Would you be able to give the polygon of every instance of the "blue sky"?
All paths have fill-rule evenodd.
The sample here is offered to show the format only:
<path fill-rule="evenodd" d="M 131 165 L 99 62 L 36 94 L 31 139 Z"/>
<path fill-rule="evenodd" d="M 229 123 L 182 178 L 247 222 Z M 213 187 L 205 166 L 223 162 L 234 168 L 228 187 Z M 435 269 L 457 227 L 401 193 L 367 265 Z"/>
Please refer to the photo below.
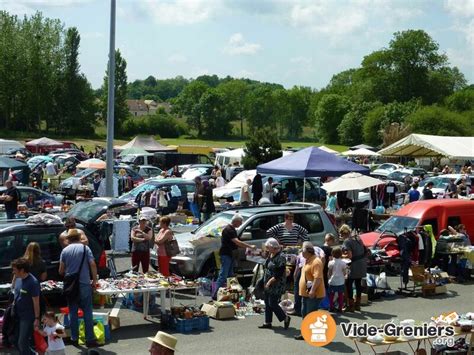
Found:
<path fill-rule="evenodd" d="M 129 81 L 153 75 L 158 78 L 168 78 L 180 75 L 189 78 L 204 74 L 216 74 L 220 76 L 246 77 L 257 80 L 280 83 L 287 87 L 302 85 L 319 89 L 326 86 L 332 75 L 343 70 L 359 66 L 363 56 L 388 45 L 394 32 L 409 29 L 424 29 L 439 43 L 441 51 L 447 54 L 452 65 L 458 66 L 470 83 L 474 83 L 474 0 L 330 0 L 129 0 L 117 0 L 117 27 L 116 46 L 120 48 L 128 64 Z M 82 70 L 95 88 L 101 86 L 107 62 L 110 0 L 0 0 L 0 8 L 19 15 L 29 15 L 39 10 L 46 16 L 61 19 L 67 27 L 76 25 L 82 37 L 80 61 Z"/>

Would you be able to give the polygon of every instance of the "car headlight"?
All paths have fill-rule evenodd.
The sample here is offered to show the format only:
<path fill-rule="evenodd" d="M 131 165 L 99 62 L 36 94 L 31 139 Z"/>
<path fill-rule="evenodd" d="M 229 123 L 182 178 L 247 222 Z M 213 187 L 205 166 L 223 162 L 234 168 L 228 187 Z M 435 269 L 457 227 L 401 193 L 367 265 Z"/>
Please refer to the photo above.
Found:
<path fill-rule="evenodd" d="M 190 256 L 194 255 L 194 248 L 192 247 L 180 247 L 180 255 L 186 256 Z"/>

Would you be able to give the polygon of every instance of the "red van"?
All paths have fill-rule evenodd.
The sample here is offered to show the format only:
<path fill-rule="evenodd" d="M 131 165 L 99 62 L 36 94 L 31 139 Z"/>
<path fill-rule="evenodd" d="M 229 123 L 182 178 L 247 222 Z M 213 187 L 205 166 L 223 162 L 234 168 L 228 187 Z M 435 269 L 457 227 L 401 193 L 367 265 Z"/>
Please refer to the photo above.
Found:
<path fill-rule="evenodd" d="M 380 226 L 376 231 L 362 234 L 360 237 L 366 247 L 372 247 L 376 242 L 380 248 L 394 243 L 395 239 L 389 236 L 402 233 L 406 230 L 412 230 L 415 226 L 432 225 L 435 237 L 438 238 L 440 231 L 450 226 L 454 227 L 460 224 L 464 224 L 472 244 L 474 244 L 474 200 L 448 199 L 435 199 L 431 200 L 423 200 L 411 203 L 398 210 L 395 215 L 391 217 Z M 378 240 L 383 231 L 388 237 Z M 390 255 L 388 250 L 386 254 Z"/>

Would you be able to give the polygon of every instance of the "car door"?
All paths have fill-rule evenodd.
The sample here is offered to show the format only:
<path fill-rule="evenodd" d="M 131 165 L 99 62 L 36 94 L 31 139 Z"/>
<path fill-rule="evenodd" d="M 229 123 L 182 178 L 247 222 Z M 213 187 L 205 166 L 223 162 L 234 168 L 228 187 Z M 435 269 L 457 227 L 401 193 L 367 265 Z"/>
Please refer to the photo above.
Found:
<path fill-rule="evenodd" d="M 321 215 L 319 211 L 310 211 L 306 212 L 299 212 L 295 213 L 295 218 L 294 222 L 300 225 L 305 228 L 308 232 L 308 237 L 315 245 L 322 246 L 324 243 L 324 238 L 326 233 Z"/>
<path fill-rule="evenodd" d="M 58 269 L 61 251 L 61 247 L 58 241 L 58 237 L 63 229 L 57 228 L 41 228 L 39 229 L 35 228 L 30 231 L 25 231 L 20 234 L 20 243 L 21 253 L 25 251 L 29 243 L 34 242 L 39 244 L 41 251 L 41 255 L 47 266 L 48 279 L 56 280 L 59 278 Z"/>
<path fill-rule="evenodd" d="M 20 256 L 18 245 L 18 241 L 14 233 L 10 232 L 10 233 L 0 235 L 0 283 L 7 283 L 11 282 L 12 278 L 12 273 L 11 262 Z"/>
<path fill-rule="evenodd" d="M 240 236 L 241 240 L 244 233 L 251 236 L 251 240 L 245 240 L 245 242 L 252 245 L 256 245 L 257 248 L 261 249 L 267 238 L 266 234 L 267 230 L 280 222 L 279 222 L 283 217 L 283 215 L 279 216 L 278 214 L 269 214 L 267 215 L 258 215 L 248 221 L 242 230 L 242 234 Z M 256 263 L 246 260 L 245 249 L 239 247 L 238 252 L 238 259 L 236 263 L 236 267 L 239 272 L 247 273 L 251 273 Z"/>

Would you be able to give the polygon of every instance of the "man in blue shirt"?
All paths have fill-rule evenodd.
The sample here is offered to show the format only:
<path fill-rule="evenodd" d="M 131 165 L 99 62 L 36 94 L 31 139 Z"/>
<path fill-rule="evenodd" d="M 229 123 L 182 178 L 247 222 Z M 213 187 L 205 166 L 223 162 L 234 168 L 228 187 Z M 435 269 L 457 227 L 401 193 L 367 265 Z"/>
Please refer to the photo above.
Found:
<path fill-rule="evenodd" d="M 98 347 L 93 328 L 92 292 L 96 285 L 97 281 L 97 269 L 93 255 L 89 247 L 81 244 L 81 234 L 78 229 L 70 229 L 67 236 L 68 244 L 61 252 L 59 270 L 60 275 L 69 275 L 78 273 L 81 266 L 81 260 L 83 262 L 79 278 L 80 288 L 79 302 L 68 302 L 71 325 L 71 342 L 77 342 L 79 333 L 78 312 L 79 307 L 83 310 L 85 327 L 86 343 L 87 347 Z M 83 258 L 84 252 L 86 256 Z M 92 274 L 92 281 L 90 276 Z"/>
<path fill-rule="evenodd" d="M 15 276 L 14 293 L 14 309 L 16 321 L 15 333 L 16 345 L 20 355 L 29 355 L 33 354 L 32 349 L 32 341 L 33 329 L 38 329 L 40 316 L 39 296 L 40 292 L 40 286 L 38 281 L 33 275 L 29 273 L 30 265 L 27 259 L 23 258 L 15 259 L 11 264 Z"/>
<path fill-rule="evenodd" d="M 408 193 L 409 197 L 409 203 L 417 201 L 420 199 L 420 193 L 418 190 L 419 185 L 416 183 L 414 183 Z"/>

